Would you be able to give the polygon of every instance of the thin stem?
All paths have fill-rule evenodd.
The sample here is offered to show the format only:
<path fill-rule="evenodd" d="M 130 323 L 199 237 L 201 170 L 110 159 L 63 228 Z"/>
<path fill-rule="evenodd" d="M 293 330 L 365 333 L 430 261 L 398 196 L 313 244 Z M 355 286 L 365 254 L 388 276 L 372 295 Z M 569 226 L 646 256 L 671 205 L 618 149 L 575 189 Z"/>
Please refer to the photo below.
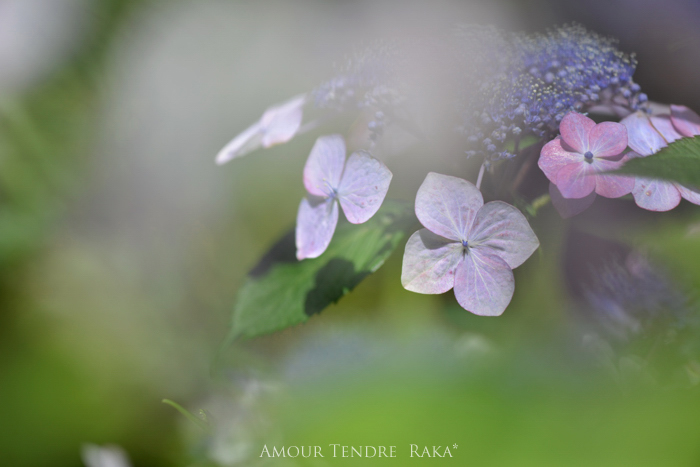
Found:
<path fill-rule="evenodd" d="M 485 163 L 482 163 L 482 164 L 479 171 L 478 177 L 476 183 L 476 188 L 480 190 L 480 188 L 485 170 Z"/>
<path fill-rule="evenodd" d="M 524 180 L 531 167 L 535 161 L 536 157 L 527 157 L 521 166 L 514 179 L 511 191 L 515 193 L 520 186 Z"/>
<path fill-rule="evenodd" d="M 171 400 L 167 399 L 163 399 L 162 402 L 173 407 L 174 408 L 189 420 L 206 432 L 210 432 L 210 428 L 208 424 L 204 421 L 198 418 L 190 412 L 175 402 Z"/>
<path fill-rule="evenodd" d="M 548 204 L 551 200 L 550 194 L 546 193 L 533 200 L 530 205 L 526 207 L 527 212 L 533 217 L 536 216 L 539 210 L 540 209 Z"/>

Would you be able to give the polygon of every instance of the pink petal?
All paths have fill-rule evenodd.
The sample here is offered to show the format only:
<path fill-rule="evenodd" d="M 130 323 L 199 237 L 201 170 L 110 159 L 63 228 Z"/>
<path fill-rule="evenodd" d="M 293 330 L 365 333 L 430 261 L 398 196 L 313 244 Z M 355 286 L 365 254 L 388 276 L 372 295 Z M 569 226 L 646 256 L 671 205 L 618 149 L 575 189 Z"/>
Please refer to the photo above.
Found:
<path fill-rule="evenodd" d="M 303 174 L 304 184 L 309 193 L 316 196 L 329 197 L 333 192 L 333 190 L 338 188 L 345 163 L 345 155 L 346 151 L 344 139 L 339 135 L 320 136 L 316 141 L 313 147 L 305 165 Z"/>
<path fill-rule="evenodd" d="M 594 172 L 589 163 L 585 162 L 580 162 L 567 165 L 560 169 L 557 173 L 555 183 L 562 195 L 566 198 L 572 198 L 577 199 L 585 197 L 594 191 L 596 185 Z"/>
<path fill-rule="evenodd" d="M 349 222 L 356 224 L 365 222 L 375 214 L 380 207 L 387 193 L 392 177 L 391 171 L 381 162 L 373 157 L 366 151 L 360 151 L 352 154 L 348 160 L 338 190 L 339 201 Z"/>
<path fill-rule="evenodd" d="M 426 294 L 438 294 L 443 293 L 453 288 L 455 279 L 455 269 L 462 256 L 463 247 L 461 243 L 454 242 L 439 236 L 426 229 L 421 229 L 413 234 L 407 242 L 403 259 L 401 281 L 404 288 L 414 292 Z"/>
<path fill-rule="evenodd" d="M 681 135 L 688 137 L 694 136 L 700 134 L 700 116 L 692 110 L 685 106 L 677 105 L 671 105 L 671 119 L 674 126 Z"/>
<path fill-rule="evenodd" d="M 493 201 L 486 204 L 479 209 L 468 237 L 469 246 L 483 248 L 490 247 L 494 253 L 506 261 L 511 269 L 516 268 L 529 258 L 539 246 L 539 241 L 524 215 L 516 208 L 502 201 Z"/>
<path fill-rule="evenodd" d="M 261 118 L 260 122 L 264 129 L 264 133 L 261 142 L 263 147 L 267 148 L 277 144 L 284 143 L 292 139 L 300 128 L 303 116 L 303 108 L 306 98 L 305 94 L 295 97 L 284 103 L 266 110 Z"/>
<path fill-rule="evenodd" d="M 700 191 L 693 189 L 688 188 L 678 184 L 674 184 L 679 191 L 682 197 L 693 204 L 700 205 Z"/>
<path fill-rule="evenodd" d="M 670 116 L 666 115 L 660 115 L 656 116 L 651 116 L 650 120 L 655 129 L 658 131 L 665 141 L 666 143 L 670 143 L 683 137 L 682 135 L 678 133 L 672 123 Z"/>
<path fill-rule="evenodd" d="M 595 191 L 590 193 L 588 196 L 577 199 L 564 198 L 563 196 L 554 183 L 550 182 L 549 191 L 552 203 L 555 208 L 562 218 L 566 219 L 574 216 L 584 211 L 594 203 L 596 196 Z"/>
<path fill-rule="evenodd" d="M 573 153 L 565 150 L 562 146 L 562 141 L 560 137 L 558 137 L 544 145 L 541 152 L 538 164 L 541 169 L 550 181 L 555 180 L 556 174 L 563 166 L 576 162 L 580 162 L 582 159 L 582 154 Z"/>
<path fill-rule="evenodd" d="M 589 133 L 595 126 L 595 122 L 591 119 L 577 112 L 569 112 L 562 120 L 559 127 L 561 135 L 565 143 L 577 152 L 583 154 L 589 150 Z"/>
<path fill-rule="evenodd" d="M 592 165 L 597 174 L 595 175 L 596 185 L 595 192 L 600 195 L 609 198 L 615 198 L 623 196 L 630 193 L 633 189 L 635 185 L 635 178 L 630 176 L 606 175 L 602 173 L 613 171 L 619 169 L 630 157 L 631 153 L 627 153 L 624 157 L 617 161 L 607 159 L 595 158 Z"/>
<path fill-rule="evenodd" d="M 589 134 L 589 149 L 595 157 L 611 157 L 619 155 L 626 149 L 628 144 L 627 131 L 624 125 L 614 122 L 604 122 L 595 125 Z"/>
<path fill-rule="evenodd" d="M 514 279 L 513 274 L 507 263 L 490 248 L 472 248 L 457 265 L 454 289 L 456 298 L 461 306 L 472 313 L 483 316 L 500 316 L 511 301 L 514 291 Z"/>
<path fill-rule="evenodd" d="M 654 127 L 646 114 L 641 111 L 638 111 L 624 118 L 621 122 L 627 129 L 628 135 L 628 143 L 629 147 L 640 155 L 647 156 L 655 153 L 662 148 L 666 146 L 666 142 L 660 134 Z"/>
<path fill-rule="evenodd" d="M 606 175 L 596 175 L 596 186 L 595 191 L 598 195 L 609 198 L 617 198 L 631 193 L 635 185 L 635 178 L 628 176 Z"/>
<path fill-rule="evenodd" d="M 634 188 L 632 192 L 636 203 L 641 208 L 653 211 L 661 212 L 670 210 L 676 207 L 680 203 L 681 197 L 679 190 L 672 182 L 668 182 L 649 179 L 637 178 Z"/>
<path fill-rule="evenodd" d="M 321 198 L 309 197 L 302 200 L 298 212 L 296 227 L 296 236 L 297 258 L 300 260 L 307 258 L 315 258 L 321 255 L 327 248 L 330 243 L 338 221 L 338 205 L 335 199 L 330 198 L 325 200 Z"/>
<path fill-rule="evenodd" d="M 455 177 L 429 172 L 416 195 L 415 211 L 418 218 L 424 227 L 441 236 L 451 240 L 460 241 L 466 238 L 477 212 L 483 204 L 483 198 L 480 191 L 473 185 L 465 180 Z"/>

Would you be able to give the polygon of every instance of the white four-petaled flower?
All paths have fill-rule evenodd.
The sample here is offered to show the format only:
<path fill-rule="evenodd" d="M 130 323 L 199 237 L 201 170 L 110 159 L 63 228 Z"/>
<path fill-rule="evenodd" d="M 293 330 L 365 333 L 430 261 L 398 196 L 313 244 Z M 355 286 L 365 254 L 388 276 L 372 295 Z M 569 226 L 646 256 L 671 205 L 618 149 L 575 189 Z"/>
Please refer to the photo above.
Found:
<path fill-rule="evenodd" d="M 324 252 L 330 243 L 338 221 L 338 205 L 339 203 L 348 221 L 354 224 L 364 223 L 378 211 L 386 195 L 392 176 L 391 171 L 381 162 L 365 151 L 354 152 L 346 161 L 346 145 L 341 135 L 320 136 L 313 147 L 304 169 L 304 185 L 309 194 L 300 204 L 297 217 L 296 232 L 297 259 L 316 258 Z"/>
<path fill-rule="evenodd" d="M 427 294 L 438 294 L 446 292 L 453 288 L 458 302 L 463 308 L 477 315 L 496 316 L 501 315 L 511 300 L 514 290 L 514 280 L 512 269 L 522 264 L 539 247 L 539 241 L 521 212 L 514 207 L 502 201 L 495 201 L 484 204 L 482 194 L 474 185 L 460 178 L 433 173 L 429 173 L 417 193 L 415 208 L 416 215 L 424 228 L 414 233 L 407 242 L 402 267 L 402 284 L 407 290 Z"/>

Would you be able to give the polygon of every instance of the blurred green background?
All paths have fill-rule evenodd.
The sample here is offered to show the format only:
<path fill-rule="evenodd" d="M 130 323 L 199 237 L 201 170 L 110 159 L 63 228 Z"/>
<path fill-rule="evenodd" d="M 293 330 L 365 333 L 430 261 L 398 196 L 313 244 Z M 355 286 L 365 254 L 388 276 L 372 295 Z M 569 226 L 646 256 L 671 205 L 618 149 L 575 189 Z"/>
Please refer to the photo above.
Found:
<path fill-rule="evenodd" d="M 475 318 L 457 306 L 452 296 L 422 296 L 404 291 L 400 284 L 401 250 L 350 295 L 301 326 L 233 346 L 219 367 L 211 367 L 217 348 L 226 333 L 235 293 L 258 258 L 293 225 L 303 190 L 300 174 L 316 133 L 218 168 L 212 161 L 217 151 L 270 105 L 314 87 L 352 47 L 386 35 L 441 32 L 459 22 L 493 24 L 510 30 L 539 30 L 574 19 L 601 33 L 619 36 L 623 50 L 639 52 L 636 79 L 653 100 L 682 103 L 700 110 L 699 8 L 695 2 L 596 2 L 584 7 L 572 1 L 312 1 L 0 0 L 0 405 L 0 464 L 11 466 L 79 466 L 85 443 L 121 445 L 134 466 L 421 464 L 481 465 L 684 466 L 700 465 L 700 395 L 693 385 L 692 363 L 684 384 L 658 378 L 649 383 L 646 365 L 623 350 L 611 357 L 603 344 L 599 360 L 586 346 L 562 273 L 568 228 L 550 208 L 537 217 L 542 251 L 516 271 L 516 296 L 503 318 Z M 669 215 L 635 215 L 611 226 L 605 204 L 601 213 L 578 221 L 598 234 L 623 241 L 656 257 L 692 303 L 700 289 L 700 209 L 687 206 Z M 321 445 L 328 455 L 328 444 L 397 446 L 398 459 L 260 459 L 260 446 Z M 414 154 L 387 160 L 389 166 L 406 164 L 413 185 L 395 189 L 393 195 L 408 197 L 431 167 L 449 167 L 449 160 Z M 408 459 L 409 444 L 453 446 L 451 459 Z M 211 432 L 205 433 L 162 400 L 173 399 L 194 413 L 205 408 Z M 675 375 L 677 362 L 662 355 L 655 364 Z M 683 344 L 692 348 L 700 337 L 691 333 Z"/>

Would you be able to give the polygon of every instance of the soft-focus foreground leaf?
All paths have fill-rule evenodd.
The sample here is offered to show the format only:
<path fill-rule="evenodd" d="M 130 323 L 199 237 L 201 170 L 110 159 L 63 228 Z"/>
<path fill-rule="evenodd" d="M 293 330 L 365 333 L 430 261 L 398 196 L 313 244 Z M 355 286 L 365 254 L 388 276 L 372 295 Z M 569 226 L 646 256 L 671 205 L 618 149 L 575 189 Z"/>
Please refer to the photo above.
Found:
<path fill-rule="evenodd" d="M 655 154 L 645 157 L 631 159 L 620 169 L 615 173 L 634 175 L 677 182 L 686 186 L 700 187 L 700 137 L 682 138 L 670 144 Z"/>
<path fill-rule="evenodd" d="M 337 301 L 361 282 L 366 276 L 376 271 L 402 242 L 415 222 L 415 218 L 410 205 L 386 201 L 379 212 L 367 223 L 359 225 L 344 223 L 339 226 L 333 239 L 327 250 L 318 258 L 297 261 L 295 254 L 294 231 L 289 232 L 267 253 L 250 273 L 248 280 L 239 291 L 233 312 L 232 327 L 225 345 L 240 337 L 252 337 L 273 332 L 306 321 L 311 316 L 320 312 L 330 304 Z"/>

